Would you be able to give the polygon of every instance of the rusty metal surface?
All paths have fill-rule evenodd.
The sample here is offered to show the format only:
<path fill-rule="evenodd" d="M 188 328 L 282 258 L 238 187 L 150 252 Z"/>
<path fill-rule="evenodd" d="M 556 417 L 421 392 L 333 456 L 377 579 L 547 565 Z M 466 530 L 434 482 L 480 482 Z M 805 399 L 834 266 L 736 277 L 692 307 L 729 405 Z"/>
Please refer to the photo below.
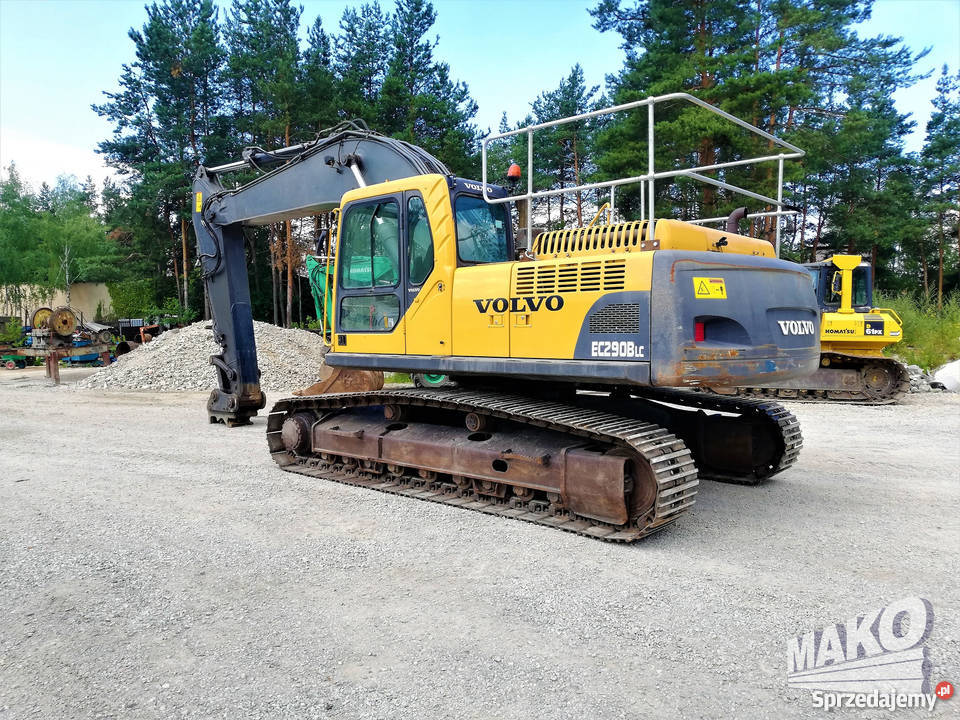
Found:
<path fill-rule="evenodd" d="M 358 392 L 373 391 L 382 389 L 384 384 L 384 375 L 382 371 L 376 370 L 363 370 L 335 367 L 324 365 L 321 369 L 321 377 L 317 382 L 306 388 L 294 391 L 293 396 L 306 396 L 350 392 Z"/>
<path fill-rule="evenodd" d="M 51 354 L 55 354 L 60 358 L 88 355 L 97 354 L 109 353 L 111 349 L 109 344 L 92 344 L 78 347 L 66 346 L 51 348 L 40 348 L 24 347 L 16 349 L 18 354 L 30 357 L 46 357 Z"/>
<path fill-rule="evenodd" d="M 267 439 L 273 459 L 285 470 L 528 521 L 611 541 L 629 542 L 658 531 L 692 507 L 699 481 L 690 453 L 681 440 L 655 424 L 575 406 L 492 392 L 435 389 L 368 392 L 286 399 L 276 403 L 268 419 Z M 313 443 L 320 451 L 303 455 L 283 442 L 284 422 L 303 412 L 313 413 L 320 423 L 313 430 Z M 468 433 L 463 418 L 471 412 L 489 418 L 510 431 L 483 450 L 484 441 L 462 440 Z M 410 419 L 386 421 L 377 409 L 386 406 L 408 409 Z M 458 422 L 436 423 L 437 415 L 460 418 Z M 451 443 L 446 427 L 460 439 Z M 435 422 L 417 420 L 418 412 Z M 407 426 L 385 432 L 390 424 Z M 410 427 L 409 443 L 401 436 Z M 519 440 L 529 435 L 526 446 Z M 508 427 L 517 424 L 523 432 Z"/>

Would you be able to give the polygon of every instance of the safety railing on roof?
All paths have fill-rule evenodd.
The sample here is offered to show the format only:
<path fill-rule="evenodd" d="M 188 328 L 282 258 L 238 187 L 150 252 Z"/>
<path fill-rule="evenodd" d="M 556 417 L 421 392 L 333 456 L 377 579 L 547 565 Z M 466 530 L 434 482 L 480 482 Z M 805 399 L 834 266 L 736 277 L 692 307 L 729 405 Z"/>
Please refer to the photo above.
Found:
<path fill-rule="evenodd" d="M 637 183 L 647 184 L 641 195 L 641 216 L 648 221 L 648 237 L 654 239 L 655 224 L 654 211 L 655 181 L 666 178 L 685 177 L 748 197 L 775 207 L 775 210 L 747 215 L 748 218 L 767 216 L 777 217 L 796 214 L 796 210 L 784 210 L 783 195 L 783 173 L 785 160 L 801 157 L 806 153 L 799 148 L 690 94 L 681 92 L 658 96 L 522 128 L 486 137 L 482 142 L 482 178 L 484 199 L 489 203 L 496 204 L 526 200 L 526 219 L 527 247 L 532 247 L 532 200 L 588 190 L 610 189 L 611 217 L 614 207 L 614 192 L 616 187 Z M 533 136 L 536 131 L 595 117 L 633 110 L 644 106 L 648 107 L 648 170 L 645 174 L 547 190 L 533 191 Z M 657 172 L 655 168 L 655 105 L 672 101 L 687 101 L 725 119 L 774 144 L 782 152 L 705 165 Z M 487 191 L 488 173 L 487 160 L 488 146 L 493 142 L 525 133 L 527 140 L 527 192 L 503 198 L 490 198 Z M 710 171 L 765 162 L 778 162 L 777 198 L 771 198 L 702 174 Z M 697 224 L 718 222 L 726 218 L 707 218 L 690 221 Z M 776 225 L 776 252 L 779 257 L 780 243 L 780 221 Z"/>

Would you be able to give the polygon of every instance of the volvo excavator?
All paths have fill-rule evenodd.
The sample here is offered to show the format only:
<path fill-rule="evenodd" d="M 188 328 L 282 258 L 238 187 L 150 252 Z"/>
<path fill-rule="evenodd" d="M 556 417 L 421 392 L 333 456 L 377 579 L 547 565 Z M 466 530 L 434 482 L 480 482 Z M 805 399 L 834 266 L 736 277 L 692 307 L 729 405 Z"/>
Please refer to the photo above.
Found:
<path fill-rule="evenodd" d="M 793 465 L 803 442 L 794 415 L 774 401 L 723 397 L 674 388 L 744 385 L 810 374 L 819 362 L 819 316 L 808 273 L 799 265 L 776 259 L 765 241 L 652 216 L 634 222 L 607 222 L 539 235 L 534 245 L 514 231 L 508 189 L 486 182 L 486 140 L 482 182 L 459 178 L 420 147 L 378 134 L 355 122 L 339 126 L 307 143 L 270 152 L 253 147 L 236 163 L 197 170 L 194 185 L 194 224 L 220 352 L 211 358 L 220 383 L 206 404 L 211 422 L 247 424 L 267 402 L 260 387 L 244 250 L 244 228 L 336 210 L 330 349 L 325 362 L 333 368 L 450 375 L 457 387 L 372 390 L 281 399 L 268 411 L 266 436 L 269 452 L 279 467 L 287 471 L 535 523 L 610 541 L 631 542 L 667 527 L 693 506 L 700 478 L 756 484 Z M 252 167 L 264 172 L 252 182 L 232 187 L 223 183 L 231 172 Z M 610 183 L 644 182 L 652 200 L 656 171 Z M 803 152 L 755 128 L 754 131 L 792 152 Z M 527 228 L 534 192 L 528 175 Z M 703 103 L 683 93 L 665 99 Z M 749 129 L 749 124 L 707 107 Z"/>

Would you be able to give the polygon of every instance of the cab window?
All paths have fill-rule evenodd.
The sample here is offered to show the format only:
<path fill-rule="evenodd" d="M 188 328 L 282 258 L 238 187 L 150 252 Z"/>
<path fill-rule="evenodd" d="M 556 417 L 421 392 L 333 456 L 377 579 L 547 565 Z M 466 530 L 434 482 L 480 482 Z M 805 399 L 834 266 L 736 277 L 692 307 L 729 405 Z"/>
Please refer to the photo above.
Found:
<path fill-rule="evenodd" d="M 392 287 L 398 284 L 400 275 L 399 252 L 399 206 L 394 200 L 355 206 L 348 211 L 342 223 L 341 258 L 341 286 L 346 289 Z"/>
<path fill-rule="evenodd" d="M 508 254 L 505 205 L 490 205 L 481 198 L 461 194 L 455 200 L 455 219 L 459 259 L 467 263 L 481 263 L 504 262 L 509 259 Z"/>
<path fill-rule="evenodd" d="M 806 269 L 811 278 L 812 286 L 815 294 L 818 298 L 820 297 L 819 288 L 820 275 L 821 267 L 811 267 Z"/>
<path fill-rule="evenodd" d="M 869 275 L 868 268 L 863 266 L 853 269 L 852 306 L 859 307 L 867 306 L 871 302 L 868 298 L 869 284 Z"/>
<path fill-rule="evenodd" d="M 423 200 L 418 196 L 413 196 L 408 199 L 407 208 L 408 256 L 408 268 L 409 284 L 414 285 L 421 285 L 429 275 L 433 268 L 434 262 L 434 255 L 433 242 L 426 210 Z"/>

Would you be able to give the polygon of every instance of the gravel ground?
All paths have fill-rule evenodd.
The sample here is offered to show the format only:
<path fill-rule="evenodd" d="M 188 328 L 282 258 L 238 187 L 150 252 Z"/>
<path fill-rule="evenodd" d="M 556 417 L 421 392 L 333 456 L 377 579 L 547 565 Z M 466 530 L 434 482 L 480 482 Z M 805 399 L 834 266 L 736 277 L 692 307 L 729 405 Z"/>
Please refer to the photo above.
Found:
<path fill-rule="evenodd" d="M 263 417 L 247 428 L 207 425 L 203 393 L 127 394 L 49 388 L 26 372 L 0 382 L 0 717 L 259 718 L 518 718 L 817 717 L 808 693 L 786 687 L 786 640 L 912 594 L 929 599 L 937 616 L 928 645 L 935 680 L 960 680 L 960 595 L 957 584 L 960 395 L 916 394 L 899 407 L 792 406 L 804 426 L 806 445 L 798 465 L 761 488 L 703 483 L 697 505 L 679 524 L 636 545 L 618 546 L 526 524 L 282 473 L 266 454 Z M 949 716 L 960 698 L 938 704 L 933 716 Z M 873 717 L 869 711 L 843 710 L 843 717 Z"/>

